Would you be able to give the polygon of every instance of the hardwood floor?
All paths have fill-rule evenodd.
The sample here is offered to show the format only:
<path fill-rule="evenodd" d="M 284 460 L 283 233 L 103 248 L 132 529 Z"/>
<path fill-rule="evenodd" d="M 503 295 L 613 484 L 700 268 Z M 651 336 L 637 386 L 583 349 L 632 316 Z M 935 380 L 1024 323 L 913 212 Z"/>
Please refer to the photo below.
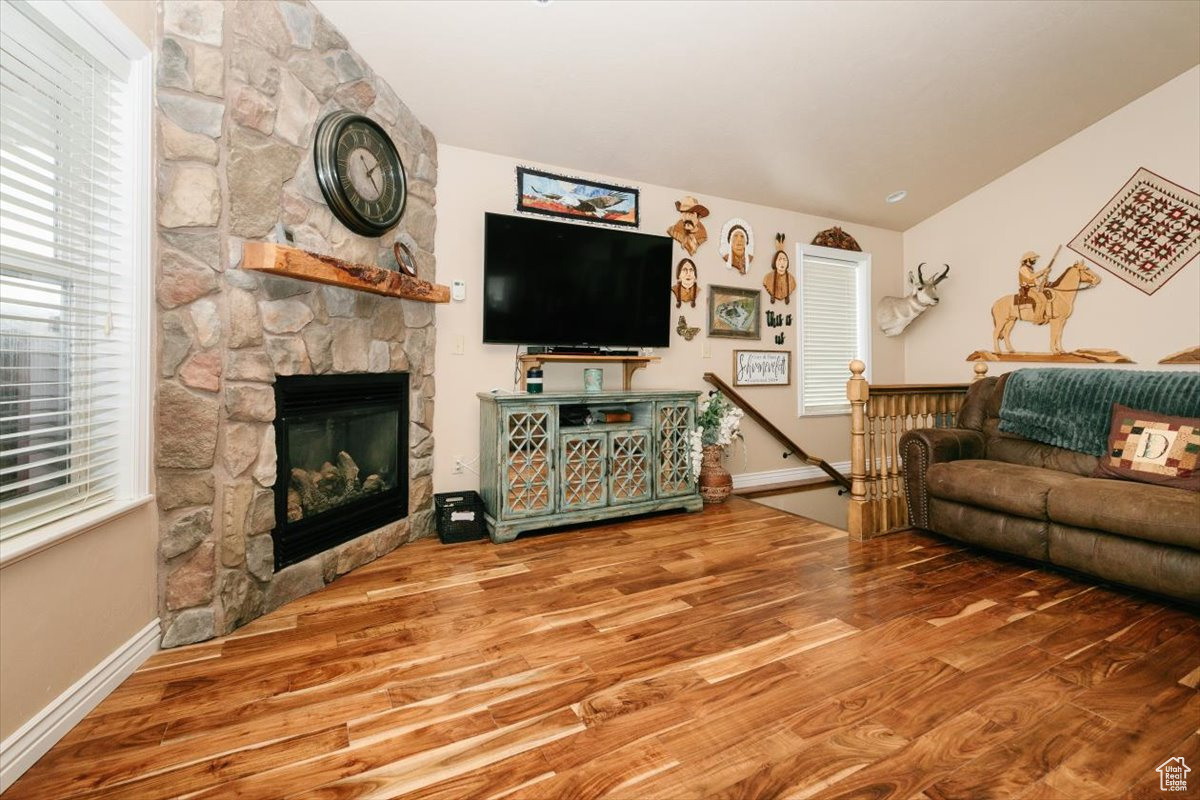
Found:
<path fill-rule="evenodd" d="M 5 800 L 60 798 L 539 798 L 922 798 L 1091 798 L 1159 796 L 1157 765 L 1177 755 L 1192 765 L 1191 796 L 1200 793 L 1200 618 L 1184 608 L 973 551 L 929 535 L 908 532 L 859 545 L 832 528 L 736 498 L 703 514 L 662 516 L 494 545 L 484 542 L 445 546 L 429 540 L 411 544 L 217 641 L 159 653 L 98 707 L 6 793 Z"/>

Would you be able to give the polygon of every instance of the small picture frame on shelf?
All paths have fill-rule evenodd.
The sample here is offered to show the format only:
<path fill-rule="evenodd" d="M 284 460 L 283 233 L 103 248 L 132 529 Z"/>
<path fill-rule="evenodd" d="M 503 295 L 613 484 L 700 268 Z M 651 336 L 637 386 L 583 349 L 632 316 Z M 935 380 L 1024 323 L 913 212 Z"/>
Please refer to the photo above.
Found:
<path fill-rule="evenodd" d="M 711 285 L 708 294 L 707 331 L 709 337 L 718 337 L 760 340 L 760 328 L 761 290 L 727 286 Z"/>
<path fill-rule="evenodd" d="M 733 356 L 733 386 L 787 386 L 791 384 L 790 365 L 790 351 L 781 351 L 735 350 Z"/>

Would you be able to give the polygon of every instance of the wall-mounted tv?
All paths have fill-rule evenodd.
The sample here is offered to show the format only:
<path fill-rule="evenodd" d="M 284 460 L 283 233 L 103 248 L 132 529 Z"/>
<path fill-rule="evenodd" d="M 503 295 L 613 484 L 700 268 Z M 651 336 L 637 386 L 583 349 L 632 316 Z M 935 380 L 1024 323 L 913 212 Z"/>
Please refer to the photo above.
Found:
<path fill-rule="evenodd" d="M 483 314 L 483 342 L 576 347 L 663 347 L 669 344 L 672 241 L 670 237 L 491 213 L 485 215 Z"/>

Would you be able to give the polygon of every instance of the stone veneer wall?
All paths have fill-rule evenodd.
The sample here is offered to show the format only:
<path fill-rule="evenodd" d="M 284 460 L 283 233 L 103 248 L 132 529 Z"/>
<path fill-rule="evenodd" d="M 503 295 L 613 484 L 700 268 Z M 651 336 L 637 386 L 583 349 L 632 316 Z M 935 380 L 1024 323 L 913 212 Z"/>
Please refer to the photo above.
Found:
<path fill-rule="evenodd" d="M 434 280 L 436 144 L 432 135 L 309 2 L 170 0 L 161 3 L 157 82 L 157 319 L 159 340 L 155 461 L 160 515 L 159 598 L 164 648 L 199 641 L 227 632 L 432 530 L 434 306 L 239 270 L 243 241 L 268 239 L 278 221 L 294 232 L 296 246 L 349 260 L 393 267 L 392 242 L 402 239 L 414 253 L 421 279 Z M 409 517 L 273 574 L 274 485 L 276 478 L 273 384 L 275 375 L 410 371 Z M 311 156 L 315 127 L 323 116 L 339 108 L 364 113 L 382 124 L 396 143 L 409 178 L 409 196 L 401 224 L 387 237 L 372 240 L 352 234 L 331 216 L 317 185 Z"/>

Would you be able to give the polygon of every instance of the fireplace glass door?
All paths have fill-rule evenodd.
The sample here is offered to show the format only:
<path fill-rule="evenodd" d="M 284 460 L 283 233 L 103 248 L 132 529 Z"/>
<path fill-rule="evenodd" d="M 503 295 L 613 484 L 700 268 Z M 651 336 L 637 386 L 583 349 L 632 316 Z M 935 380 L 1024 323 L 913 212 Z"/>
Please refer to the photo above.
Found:
<path fill-rule="evenodd" d="M 276 431 L 279 466 L 276 488 L 276 519 L 275 542 L 276 570 L 407 515 L 407 373 L 381 375 L 281 376 L 276 380 L 277 408 Z"/>
<path fill-rule="evenodd" d="M 287 511 L 288 522 L 295 522 L 325 514 L 369 496 L 395 489 L 398 484 L 398 442 L 395 433 L 399 424 L 399 410 L 361 411 L 345 410 L 296 420 L 290 425 L 287 461 L 290 469 Z"/>

